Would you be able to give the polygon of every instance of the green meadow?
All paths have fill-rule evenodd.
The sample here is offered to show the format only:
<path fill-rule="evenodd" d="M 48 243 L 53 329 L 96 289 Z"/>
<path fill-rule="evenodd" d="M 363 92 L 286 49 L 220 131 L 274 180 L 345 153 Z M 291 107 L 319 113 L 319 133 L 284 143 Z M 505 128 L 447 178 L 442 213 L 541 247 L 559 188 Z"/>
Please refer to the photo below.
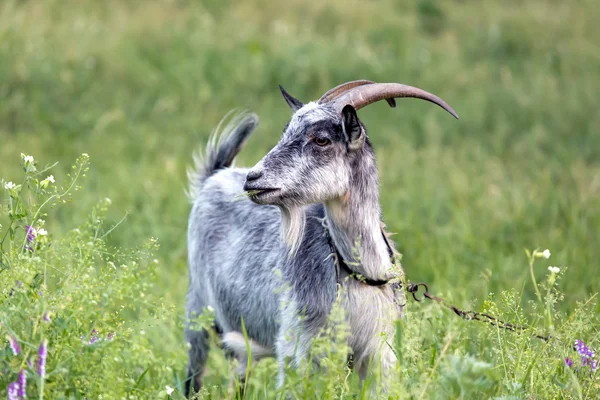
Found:
<path fill-rule="evenodd" d="M 0 397 L 24 370 L 29 398 L 182 398 L 187 358 L 183 328 L 187 273 L 186 227 L 190 205 L 186 197 L 186 169 L 222 117 L 234 107 L 257 112 L 261 123 L 236 160 L 237 166 L 252 166 L 276 144 L 291 114 L 276 85 L 307 103 L 337 84 L 354 79 L 408 83 L 439 95 L 461 115 L 457 121 L 439 108 L 423 101 L 399 99 L 394 110 L 382 102 L 360 111 L 378 158 L 383 219 L 399 250 L 408 280 L 428 283 L 430 291 L 463 308 L 486 312 L 531 328 L 518 333 L 459 318 L 435 304 L 409 302 L 394 345 L 401 360 L 392 389 L 377 398 L 529 398 L 597 398 L 600 394 L 600 378 L 572 347 L 576 338 L 600 351 L 598 307 L 600 234 L 600 12 L 596 1 L 434 1 L 228 1 L 5 0 L 0 3 L 0 235 L 2 241 L 0 275 Z M 245 389 L 245 399 L 274 398 L 282 393 L 292 398 L 367 399 L 374 393 L 344 367 L 343 346 L 332 345 L 330 368 L 290 374 L 289 382 L 277 392 L 275 360 L 265 360 L 252 367 Z M 230 382 L 236 364 L 214 351 L 199 399 L 242 398 L 237 382 Z M 49 341 L 45 375 L 37 371 L 41 342 Z M 534 331 L 554 336 L 548 343 L 530 337 Z M 534 249 L 551 251 L 550 259 L 532 256 Z M 26 226 L 36 226 L 36 239 L 28 241 Z M 13 338 L 21 345 L 17 356 L 10 346 Z M 337 341 L 324 336 L 321 348 Z M 41 183 L 51 173 L 56 182 Z M 34 156 L 33 164 L 20 154 Z M 576 363 L 568 368 L 565 357 Z"/>

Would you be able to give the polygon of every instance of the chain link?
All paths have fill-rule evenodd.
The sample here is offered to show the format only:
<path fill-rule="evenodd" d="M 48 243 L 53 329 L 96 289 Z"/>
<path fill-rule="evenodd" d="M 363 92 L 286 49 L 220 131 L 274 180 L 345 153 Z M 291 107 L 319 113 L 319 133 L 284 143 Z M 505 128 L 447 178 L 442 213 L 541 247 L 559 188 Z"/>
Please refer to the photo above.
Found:
<path fill-rule="evenodd" d="M 425 298 L 436 302 L 446 308 L 452 310 L 455 314 L 468 321 L 475 320 L 492 325 L 497 327 L 515 332 L 528 330 L 528 327 L 504 322 L 488 314 L 467 310 L 469 311 L 462 310 L 455 306 L 447 304 L 443 298 L 430 294 L 426 284 L 421 282 L 422 283 L 409 283 L 406 287 L 407 292 L 411 293 L 415 301 L 422 302 Z M 534 337 L 548 342 L 552 336 L 545 336 L 538 333 L 534 333 Z M 425 290 L 421 298 L 418 297 L 419 290 L 422 286 Z"/>

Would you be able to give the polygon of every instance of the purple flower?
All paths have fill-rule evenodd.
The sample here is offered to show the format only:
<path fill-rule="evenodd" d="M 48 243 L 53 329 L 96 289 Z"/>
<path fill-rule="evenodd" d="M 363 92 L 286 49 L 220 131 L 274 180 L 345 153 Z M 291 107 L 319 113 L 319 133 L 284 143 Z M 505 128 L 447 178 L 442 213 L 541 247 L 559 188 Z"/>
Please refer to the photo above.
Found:
<path fill-rule="evenodd" d="M 18 379 L 18 395 L 23 399 L 27 398 L 26 397 L 26 387 L 27 377 L 25 369 L 22 369 L 19 374 Z"/>
<path fill-rule="evenodd" d="M 30 243 L 34 241 L 36 236 L 35 233 L 36 233 L 35 228 L 32 227 L 27 225 L 26 227 L 27 241 Z"/>
<path fill-rule="evenodd" d="M 107 340 L 113 340 L 115 336 L 115 333 L 113 332 L 109 332 L 107 335 Z"/>
<path fill-rule="evenodd" d="M 90 339 L 89 341 L 89 345 L 92 345 L 101 339 L 96 335 L 98 335 L 98 331 L 95 329 L 93 329 L 91 333 Z"/>
<path fill-rule="evenodd" d="M 582 340 L 575 340 L 574 349 L 582 356 L 593 358 L 594 356 L 594 352 L 589 349 Z"/>
<path fill-rule="evenodd" d="M 43 321 L 47 322 L 51 322 L 50 314 L 47 310 L 46 313 L 45 311 L 42 317 Z"/>
<path fill-rule="evenodd" d="M 37 372 L 42 378 L 44 378 L 46 370 L 46 366 L 47 352 L 48 343 L 47 339 L 44 339 L 41 344 L 38 351 Z"/>
<path fill-rule="evenodd" d="M 16 356 L 18 355 L 20 351 L 20 347 L 18 342 L 16 338 L 11 336 L 8 336 L 8 339 L 10 344 L 11 350 L 12 350 L 14 355 Z"/>
<path fill-rule="evenodd" d="M 10 382 L 7 389 L 8 395 L 8 400 L 19 400 L 19 384 L 16 382 Z"/>
<path fill-rule="evenodd" d="M 566 357 L 565 359 L 565 363 L 570 369 L 573 365 L 573 361 L 568 357 Z"/>
<path fill-rule="evenodd" d="M 582 340 L 575 340 L 574 347 L 581 357 L 581 366 L 590 366 L 593 372 L 596 370 L 598 365 L 596 360 L 594 360 L 595 354 L 592 350 L 588 348 Z"/>

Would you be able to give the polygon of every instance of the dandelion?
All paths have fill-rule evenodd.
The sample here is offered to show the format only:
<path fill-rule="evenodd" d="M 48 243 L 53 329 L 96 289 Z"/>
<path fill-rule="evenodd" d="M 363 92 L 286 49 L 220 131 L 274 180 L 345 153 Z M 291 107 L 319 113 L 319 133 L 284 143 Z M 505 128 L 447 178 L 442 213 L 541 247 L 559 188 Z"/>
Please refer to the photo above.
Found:
<path fill-rule="evenodd" d="M 169 396 L 174 392 L 174 388 L 170 387 L 171 386 L 166 385 L 166 387 L 165 387 L 167 395 L 169 395 Z"/>
<path fill-rule="evenodd" d="M 8 336 L 9 343 L 14 356 L 17 356 L 20 352 L 20 346 L 16 338 L 11 336 Z"/>
<path fill-rule="evenodd" d="M 16 382 L 10 382 L 8 386 L 8 400 L 19 400 L 19 384 Z"/>
<path fill-rule="evenodd" d="M 21 369 L 21 370 L 18 377 L 18 395 L 21 399 L 25 399 L 26 397 L 26 389 L 27 377 L 25 369 Z"/>
<path fill-rule="evenodd" d="M 11 181 L 9 182 L 4 184 L 4 189 L 9 190 L 11 190 L 15 188 L 17 186 Z"/>
<path fill-rule="evenodd" d="M 560 268 L 558 267 L 553 266 L 549 266 L 548 269 L 551 273 L 556 274 L 558 274 L 560 272 Z"/>
<path fill-rule="evenodd" d="M 38 352 L 37 369 L 37 373 L 43 378 L 44 378 L 46 370 L 47 350 L 48 344 L 48 340 L 44 339 L 40 345 Z"/>

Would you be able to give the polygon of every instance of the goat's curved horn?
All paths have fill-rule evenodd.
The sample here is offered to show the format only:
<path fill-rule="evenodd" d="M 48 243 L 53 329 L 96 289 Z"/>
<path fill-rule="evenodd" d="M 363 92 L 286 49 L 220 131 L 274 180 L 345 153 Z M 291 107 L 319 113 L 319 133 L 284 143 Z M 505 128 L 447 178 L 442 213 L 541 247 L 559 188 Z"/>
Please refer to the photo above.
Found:
<path fill-rule="evenodd" d="M 421 89 L 403 84 L 395 83 L 376 83 L 368 84 L 364 83 L 360 85 L 356 85 L 348 90 L 342 92 L 338 97 L 334 98 L 330 101 L 340 113 L 345 105 L 351 105 L 358 110 L 372 103 L 382 100 L 387 100 L 389 103 L 389 99 L 408 97 L 423 99 L 436 104 L 447 111 L 457 119 L 459 118 L 456 112 L 447 103 L 437 96 Z"/>
<path fill-rule="evenodd" d="M 322 104 L 330 102 L 344 93 L 356 87 L 366 85 L 375 84 L 376 82 L 368 80 L 356 80 L 341 84 L 331 89 L 324 94 L 318 101 L 319 104 Z M 391 108 L 396 106 L 394 98 L 389 98 L 391 99 L 386 99 Z"/>

